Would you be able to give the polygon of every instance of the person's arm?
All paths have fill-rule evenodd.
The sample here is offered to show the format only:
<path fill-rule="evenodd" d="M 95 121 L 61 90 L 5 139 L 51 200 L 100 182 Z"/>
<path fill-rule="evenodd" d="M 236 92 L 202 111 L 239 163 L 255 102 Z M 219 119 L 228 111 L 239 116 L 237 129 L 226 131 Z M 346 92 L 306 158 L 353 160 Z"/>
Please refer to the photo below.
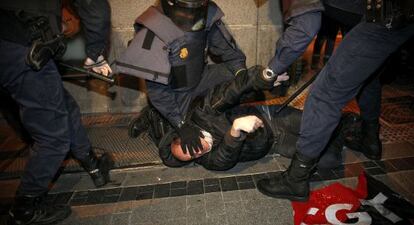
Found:
<path fill-rule="evenodd" d="M 246 116 L 235 119 L 233 123 L 231 128 L 226 132 L 224 137 L 221 143 L 213 147 L 212 151 L 195 160 L 197 163 L 210 170 L 227 170 L 233 167 L 237 164 L 241 151 L 244 141 L 248 133 L 253 133 L 258 129 L 264 126 L 263 121 L 256 116 L 250 115 L 252 116 Z"/>
<path fill-rule="evenodd" d="M 225 26 L 221 20 L 219 20 L 212 26 L 209 32 L 208 37 L 209 54 L 213 60 L 219 63 L 224 63 L 232 73 L 236 75 L 239 72 L 246 69 L 246 57 L 244 53 L 239 49 L 230 33 Z"/>
<path fill-rule="evenodd" d="M 277 74 L 281 74 L 287 71 L 288 67 L 302 55 L 315 36 L 319 30 L 321 22 L 321 12 L 309 12 L 292 18 L 289 20 L 287 29 L 283 33 L 277 42 L 276 47 L 276 51 L 274 56 L 269 63 L 268 66 L 273 72 Z"/>
<path fill-rule="evenodd" d="M 110 8 L 109 4 L 107 0 L 74 0 L 74 5 L 79 16 L 81 20 L 82 27 L 84 36 L 86 41 L 86 52 L 87 58 L 85 61 L 85 68 L 90 69 L 96 72 L 105 75 L 109 75 L 112 71 L 105 59 L 103 55 L 109 41 L 110 29 Z"/>

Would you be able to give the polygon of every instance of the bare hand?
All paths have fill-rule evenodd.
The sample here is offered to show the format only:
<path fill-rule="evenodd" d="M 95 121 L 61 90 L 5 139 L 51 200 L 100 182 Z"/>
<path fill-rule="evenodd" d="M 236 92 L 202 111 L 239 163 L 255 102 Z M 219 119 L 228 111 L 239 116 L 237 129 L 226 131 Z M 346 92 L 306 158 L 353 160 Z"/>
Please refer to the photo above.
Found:
<path fill-rule="evenodd" d="M 93 72 L 106 76 L 110 75 L 112 72 L 112 70 L 107 62 L 102 55 L 100 56 L 99 56 L 96 62 L 89 58 L 89 57 L 85 60 L 84 67 L 86 69 L 91 69 Z"/>
<path fill-rule="evenodd" d="M 284 73 L 279 75 L 278 76 L 274 84 L 275 87 L 281 85 L 281 81 L 282 82 L 286 81 L 290 79 L 289 74 L 288 76 L 287 72 Z"/>
<path fill-rule="evenodd" d="M 243 132 L 251 133 L 255 132 L 258 128 L 263 127 L 264 127 L 263 121 L 256 116 L 250 115 L 252 116 L 245 116 L 234 120 L 233 125 L 231 129 L 231 135 L 234 137 L 239 137 L 240 135 L 240 131 L 245 131 Z"/>

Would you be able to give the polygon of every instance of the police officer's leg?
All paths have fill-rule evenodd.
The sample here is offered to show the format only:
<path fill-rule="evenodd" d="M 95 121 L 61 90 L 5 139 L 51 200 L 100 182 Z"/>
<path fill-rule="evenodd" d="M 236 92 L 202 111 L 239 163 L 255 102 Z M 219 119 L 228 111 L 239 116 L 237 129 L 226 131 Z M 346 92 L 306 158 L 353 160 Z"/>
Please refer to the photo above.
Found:
<path fill-rule="evenodd" d="M 262 180 L 258 186 L 259 190 L 263 193 L 271 196 L 303 201 L 308 199 L 309 191 L 309 178 L 320 154 L 323 151 L 340 119 L 341 114 L 341 110 L 356 94 L 364 82 L 386 59 L 395 50 L 406 40 L 414 34 L 414 25 L 407 26 L 403 29 L 395 31 L 389 31 L 383 26 L 375 24 L 365 23 L 361 23 L 352 30 L 345 38 L 327 64 L 321 72 L 314 84 L 305 104 L 305 108 L 302 120 L 301 131 L 297 146 L 298 150 L 288 170 L 278 175 L 274 178 Z"/>
<path fill-rule="evenodd" d="M 64 219 L 70 214 L 70 210 L 69 206 L 60 206 L 56 207 L 48 205 L 46 206 L 42 205 L 45 196 L 48 190 L 48 186 L 68 152 L 70 143 L 68 120 L 68 114 L 65 103 L 61 78 L 54 63 L 50 61 L 38 72 L 34 71 L 26 65 L 24 60 L 27 52 L 27 48 L 16 44 L 0 40 L 0 67 L 2 71 L 0 75 L 0 84 L 10 93 L 13 98 L 20 106 L 20 114 L 22 122 L 34 141 L 31 150 L 31 155 L 26 165 L 25 171 L 21 177 L 21 182 L 16 194 L 15 202 L 10 212 L 10 216 L 12 224 L 30 224 L 35 223 L 39 224 L 52 223 Z"/>
<path fill-rule="evenodd" d="M 381 86 L 380 81 L 378 76 L 374 76 L 363 86 L 360 93 L 357 98 L 361 113 L 362 122 L 361 131 L 361 137 L 350 137 L 347 142 L 346 146 L 354 150 L 361 151 L 367 158 L 375 160 L 379 160 L 381 158 L 382 150 L 382 144 L 379 138 L 379 132 L 380 126 L 379 121 L 381 105 Z"/>
<path fill-rule="evenodd" d="M 101 157 L 98 158 L 95 153 L 92 149 L 87 133 L 81 122 L 81 116 L 79 107 L 76 102 L 70 94 L 64 89 L 64 94 L 69 115 L 69 121 L 71 142 L 70 145 L 71 153 L 75 159 L 77 159 L 85 170 L 89 173 L 96 187 L 100 187 L 104 185 L 109 182 L 109 171 L 113 166 L 114 163 L 111 157 L 108 153 L 104 153 Z"/>

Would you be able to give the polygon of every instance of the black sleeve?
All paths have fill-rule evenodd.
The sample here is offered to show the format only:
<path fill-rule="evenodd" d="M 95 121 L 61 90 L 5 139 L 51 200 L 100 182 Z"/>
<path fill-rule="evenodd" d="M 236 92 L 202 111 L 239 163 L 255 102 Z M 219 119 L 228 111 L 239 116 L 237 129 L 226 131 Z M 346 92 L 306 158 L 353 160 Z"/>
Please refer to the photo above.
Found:
<path fill-rule="evenodd" d="M 199 164 L 209 170 L 214 170 L 221 171 L 230 169 L 238 163 L 241 152 L 242 146 L 247 135 L 243 134 L 238 138 L 233 137 L 230 135 L 230 131 L 226 132 L 226 133 L 222 142 L 215 146 L 213 148 L 210 152 L 195 160 Z"/>
<path fill-rule="evenodd" d="M 226 28 L 221 20 L 219 20 L 212 26 L 210 31 L 208 35 L 209 53 L 213 61 L 220 63 L 225 63 L 229 70 L 236 74 L 240 70 L 246 68 L 246 57 L 244 53 L 238 48 L 233 38 Z"/>
<path fill-rule="evenodd" d="M 105 49 L 108 42 L 110 31 L 110 8 L 109 4 L 107 0 L 74 0 L 74 5 L 81 20 L 83 30 L 86 41 L 86 55 L 93 60 L 96 61 L 99 56 L 102 55 Z"/>

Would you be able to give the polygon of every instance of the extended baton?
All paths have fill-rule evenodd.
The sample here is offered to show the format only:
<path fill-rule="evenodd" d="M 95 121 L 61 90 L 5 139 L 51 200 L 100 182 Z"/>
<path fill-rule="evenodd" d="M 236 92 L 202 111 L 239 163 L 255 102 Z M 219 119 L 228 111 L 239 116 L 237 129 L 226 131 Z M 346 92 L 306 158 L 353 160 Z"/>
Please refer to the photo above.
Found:
<path fill-rule="evenodd" d="M 59 62 L 59 66 L 60 65 L 67 68 L 81 73 L 85 73 L 87 75 L 100 80 L 107 82 L 111 84 L 114 84 L 115 82 L 115 78 L 111 75 L 106 76 L 98 73 L 74 66 L 63 62 Z"/>

